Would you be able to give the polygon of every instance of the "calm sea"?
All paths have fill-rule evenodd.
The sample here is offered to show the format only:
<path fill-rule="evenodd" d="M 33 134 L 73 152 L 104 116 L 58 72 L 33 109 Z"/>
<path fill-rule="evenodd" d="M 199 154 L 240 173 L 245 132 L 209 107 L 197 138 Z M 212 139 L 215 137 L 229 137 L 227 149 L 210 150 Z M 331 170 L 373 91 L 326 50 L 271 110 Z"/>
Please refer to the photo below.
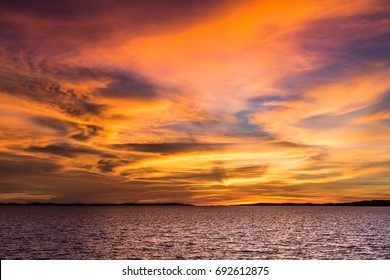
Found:
<path fill-rule="evenodd" d="M 249 207 L 196 207 L 174 206 L 144 206 L 140 207 L 124 206 L 62 206 L 1 206 L 0 211 L 0 259 L 390 259 L 390 207 L 289 207 L 285 206 Z"/>

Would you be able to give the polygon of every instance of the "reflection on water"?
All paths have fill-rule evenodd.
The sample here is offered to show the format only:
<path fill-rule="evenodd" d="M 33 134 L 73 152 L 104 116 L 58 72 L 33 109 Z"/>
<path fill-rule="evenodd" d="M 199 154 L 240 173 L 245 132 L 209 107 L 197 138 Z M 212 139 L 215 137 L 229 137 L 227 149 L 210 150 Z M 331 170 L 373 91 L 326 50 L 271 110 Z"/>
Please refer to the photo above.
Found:
<path fill-rule="evenodd" d="M 39 206 L 1 206 L 0 211 L 0 259 L 390 259 L 390 207 L 280 207 L 216 207 L 146 206 L 142 207 L 120 206 L 81 206 L 77 207 Z"/>

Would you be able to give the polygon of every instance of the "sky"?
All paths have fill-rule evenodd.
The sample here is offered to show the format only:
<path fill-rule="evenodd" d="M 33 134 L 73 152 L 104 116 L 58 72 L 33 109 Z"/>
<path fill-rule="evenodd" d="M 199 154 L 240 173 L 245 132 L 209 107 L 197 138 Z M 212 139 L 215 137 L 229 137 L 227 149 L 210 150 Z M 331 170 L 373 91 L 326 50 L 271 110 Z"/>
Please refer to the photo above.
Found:
<path fill-rule="evenodd" d="M 178 202 L 199 205 L 224 205 L 263 202 L 309 202 L 318 203 L 390 198 L 390 2 L 385 0 L 262 1 L 174 0 L 66 0 L 2 0 L 0 7 L 0 202 L 113 203 L 153 203 Z"/>

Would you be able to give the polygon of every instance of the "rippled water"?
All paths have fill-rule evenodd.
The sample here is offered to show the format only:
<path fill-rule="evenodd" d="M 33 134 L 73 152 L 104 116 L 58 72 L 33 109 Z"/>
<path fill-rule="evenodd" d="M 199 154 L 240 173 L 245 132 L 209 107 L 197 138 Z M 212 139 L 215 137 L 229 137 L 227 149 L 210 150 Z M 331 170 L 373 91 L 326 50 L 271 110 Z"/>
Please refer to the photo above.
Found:
<path fill-rule="evenodd" d="M 120 206 L 83 206 L 73 207 L 43 206 L 35 207 L 1 206 L 0 211 L 0 259 L 390 259 L 390 207 L 270 207 L 216 207 L 146 206 L 142 207 Z"/>

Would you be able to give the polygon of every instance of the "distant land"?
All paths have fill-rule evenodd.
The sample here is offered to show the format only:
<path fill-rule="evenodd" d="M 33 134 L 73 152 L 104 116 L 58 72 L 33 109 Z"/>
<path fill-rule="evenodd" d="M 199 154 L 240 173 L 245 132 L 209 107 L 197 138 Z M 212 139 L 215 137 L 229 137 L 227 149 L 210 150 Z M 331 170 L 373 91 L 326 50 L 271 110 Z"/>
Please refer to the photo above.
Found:
<path fill-rule="evenodd" d="M 109 203 L 111 204 L 87 203 L 49 203 L 33 202 L 31 203 L 0 203 L 0 206 L 196 206 L 196 205 L 180 203 L 149 203 L 145 204 L 135 203 L 127 203 L 117 204 Z M 366 201 L 361 201 L 341 203 L 325 203 L 321 204 L 313 203 L 257 203 L 249 204 L 229 205 L 232 206 L 390 206 L 390 200 L 364 200 Z"/>
<path fill-rule="evenodd" d="M 311 203 L 263 203 L 245 204 L 241 204 L 238 206 L 390 206 L 390 200 L 367 200 L 363 201 L 350 202 L 340 203 L 325 203 L 321 204 Z"/>
<path fill-rule="evenodd" d="M 137 203 L 122 203 L 118 204 L 112 203 L 52 203 L 48 202 L 48 203 L 37 202 L 34 202 L 30 203 L 0 203 L 0 206 L 194 206 L 190 204 L 178 203 L 149 203 L 145 204 Z"/>

